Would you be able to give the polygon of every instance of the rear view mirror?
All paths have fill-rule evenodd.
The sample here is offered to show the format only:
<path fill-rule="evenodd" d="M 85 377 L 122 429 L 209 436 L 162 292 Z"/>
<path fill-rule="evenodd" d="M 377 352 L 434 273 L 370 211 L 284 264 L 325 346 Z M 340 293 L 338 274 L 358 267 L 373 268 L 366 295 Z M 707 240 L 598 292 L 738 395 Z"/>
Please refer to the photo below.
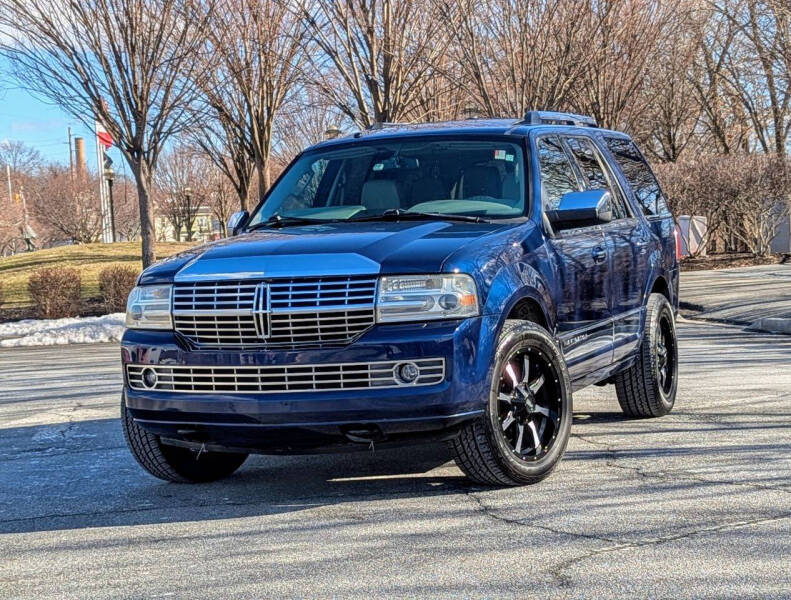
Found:
<path fill-rule="evenodd" d="M 229 219 L 227 225 L 227 230 L 230 236 L 234 236 L 239 234 L 241 230 L 246 224 L 249 218 L 249 214 L 248 211 L 237 211 L 232 214 Z"/>
<path fill-rule="evenodd" d="M 577 192 L 570 192 L 563 195 L 557 208 L 546 212 L 547 217 L 553 226 L 566 227 L 579 227 L 607 223 L 612 221 L 612 199 L 609 191 L 600 189 Z"/>

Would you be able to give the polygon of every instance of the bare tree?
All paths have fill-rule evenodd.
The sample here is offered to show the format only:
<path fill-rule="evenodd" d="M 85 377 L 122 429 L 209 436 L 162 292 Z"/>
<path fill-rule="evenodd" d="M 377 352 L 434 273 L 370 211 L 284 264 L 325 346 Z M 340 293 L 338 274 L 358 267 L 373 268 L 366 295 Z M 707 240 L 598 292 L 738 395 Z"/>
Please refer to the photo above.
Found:
<path fill-rule="evenodd" d="M 249 197 L 255 165 L 253 148 L 249 138 L 248 115 L 244 101 L 234 91 L 233 80 L 222 75 L 218 69 L 208 79 L 204 90 L 205 104 L 201 109 L 200 118 L 189 132 L 190 141 L 205 154 L 211 161 L 226 177 L 236 193 L 238 204 L 241 210 L 248 210 Z"/>
<path fill-rule="evenodd" d="M 719 16 L 735 30 L 736 37 L 725 65 L 729 85 L 738 97 L 752 126 L 755 138 L 762 151 L 785 154 L 791 123 L 791 8 L 787 1 L 771 0 L 725 0 L 716 4 Z"/>
<path fill-rule="evenodd" d="M 459 2 L 441 1 L 442 20 L 452 33 L 453 40 L 452 53 L 461 75 L 459 82 L 460 89 L 487 116 L 521 116 L 526 110 L 536 108 L 562 110 L 570 107 L 571 93 L 590 58 L 588 48 L 595 24 L 589 11 L 583 10 L 580 2 L 564 0 L 549 0 L 545 2 L 514 2 L 510 0 L 463 0 Z"/>
<path fill-rule="evenodd" d="M 648 153 L 660 161 L 676 161 L 688 147 L 699 145 L 702 111 L 691 76 L 699 45 L 700 19 L 706 17 L 690 2 L 686 2 L 672 15 L 664 36 L 656 40 L 657 46 L 656 60 L 651 61 L 647 68 L 643 92 L 645 96 L 644 110 L 636 115 L 633 131 L 640 139 Z"/>
<path fill-rule="evenodd" d="M 736 201 L 723 182 L 731 176 L 730 170 L 732 165 L 721 156 L 713 155 L 684 156 L 672 163 L 654 165 L 655 171 L 661 183 L 671 209 L 676 216 L 684 215 L 705 217 L 707 224 L 703 237 L 693 255 L 697 255 L 710 248 L 711 241 L 726 232 L 729 220 L 733 217 Z M 687 247 L 692 248 L 687 239 Z"/>
<path fill-rule="evenodd" d="M 777 234 L 781 224 L 789 217 L 789 201 L 791 197 L 791 162 L 781 155 L 753 155 L 748 157 L 734 157 L 729 160 L 729 176 L 721 181 L 720 185 L 726 186 L 726 192 L 734 201 L 733 217 L 728 221 L 728 231 L 737 239 L 743 242 L 749 251 L 757 256 L 768 256 L 771 252 L 771 243 Z"/>
<path fill-rule="evenodd" d="M 273 153 L 275 162 L 283 168 L 298 154 L 307 147 L 322 141 L 327 138 L 329 132 L 337 128 L 340 135 L 344 129 L 349 130 L 354 126 L 332 105 L 327 103 L 326 99 L 313 88 L 308 87 L 290 99 L 277 122 L 275 127 Z"/>
<path fill-rule="evenodd" d="M 301 74 L 301 63 L 304 57 L 303 48 L 307 29 L 305 23 L 290 8 L 287 2 L 280 0 L 223 0 L 220 8 L 214 12 L 208 33 L 212 42 L 212 51 L 218 57 L 220 84 L 228 91 L 221 95 L 241 105 L 228 107 L 222 117 L 231 127 L 224 127 L 226 136 L 236 144 L 242 131 L 245 144 L 252 150 L 258 179 L 259 193 L 265 192 L 271 182 L 270 158 L 275 120 L 286 99 L 298 86 Z"/>
<path fill-rule="evenodd" d="M 592 16 L 594 23 L 590 37 L 584 47 L 590 58 L 574 89 L 573 107 L 578 111 L 593 116 L 602 127 L 629 129 L 645 108 L 645 95 L 640 93 L 645 82 L 648 65 L 659 58 L 657 40 L 666 35 L 668 24 L 677 4 L 677 0 L 666 0 L 662 3 L 616 0 L 604 0 L 600 2 L 585 2 L 584 12 Z"/>
<path fill-rule="evenodd" d="M 30 209 L 26 215 L 22 196 L 25 188 L 30 188 L 43 166 L 43 159 L 37 150 L 19 141 L 6 140 L 0 143 L 0 200 L 0 251 L 3 255 L 15 252 L 26 247 L 23 239 L 25 226 L 32 227 L 36 233 L 41 234 L 41 229 Z M 8 195 L 7 178 L 10 178 L 11 188 L 11 196 Z"/>
<path fill-rule="evenodd" d="M 44 168 L 33 184 L 27 188 L 27 195 L 32 211 L 40 222 L 44 224 L 57 234 L 54 238 L 61 241 L 66 240 L 76 243 L 91 243 L 99 240 L 102 228 L 99 200 L 96 194 L 99 180 L 94 176 L 72 182 L 69 168 L 56 165 L 50 165 Z"/>
<path fill-rule="evenodd" d="M 235 195 L 235 191 L 228 179 L 220 170 L 215 168 L 207 171 L 203 183 L 202 194 L 211 210 L 213 215 L 219 224 L 220 232 L 223 237 L 227 237 L 228 233 L 227 228 L 227 222 L 237 206 Z"/>
<path fill-rule="evenodd" d="M 181 230 L 185 232 L 187 241 L 193 241 L 195 217 L 204 201 L 203 182 L 205 175 L 205 164 L 190 147 L 179 145 L 162 155 L 156 177 L 158 192 L 158 200 L 157 205 L 160 212 L 170 223 L 174 230 L 176 240 L 181 240 Z"/>
<path fill-rule="evenodd" d="M 139 206 L 135 192 L 135 183 L 125 175 L 116 175 L 114 186 L 114 212 L 116 233 L 119 240 L 125 240 L 129 241 L 137 239 L 140 234 Z"/>
<path fill-rule="evenodd" d="M 143 265 L 147 266 L 155 260 L 154 233 L 151 194 L 154 174 L 159 156 L 168 139 L 183 128 L 190 116 L 187 108 L 195 99 L 202 73 L 206 73 L 205 36 L 210 12 L 200 0 L 173 0 L 166 2 L 152 2 L 145 0 L 63 0 L 55 5 L 49 0 L 0 0 L 0 26 L 4 30 L 0 42 L 0 54 L 9 60 L 13 75 L 24 87 L 58 105 L 91 128 L 96 116 L 110 132 L 131 168 L 136 182 L 140 212 Z"/>
<path fill-rule="evenodd" d="M 433 115 L 423 114 L 420 109 L 425 105 L 425 95 L 434 78 L 441 75 L 436 69 L 450 42 L 450 37 L 442 23 L 442 10 L 430 0 L 360 0 L 353 2 L 338 0 L 317 1 L 297 0 L 302 16 L 310 25 L 312 48 L 308 50 L 315 76 L 313 82 L 321 93 L 346 116 L 360 126 L 367 127 L 377 123 L 406 120 L 430 120 Z"/>
<path fill-rule="evenodd" d="M 20 141 L 9 140 L 5 140 L 0 143 L 0 167 L 5 175 L 7 165 L 10 169 L 12 177 L 29 176 L 45 164 L 39 151 L 32 147 Z"/>

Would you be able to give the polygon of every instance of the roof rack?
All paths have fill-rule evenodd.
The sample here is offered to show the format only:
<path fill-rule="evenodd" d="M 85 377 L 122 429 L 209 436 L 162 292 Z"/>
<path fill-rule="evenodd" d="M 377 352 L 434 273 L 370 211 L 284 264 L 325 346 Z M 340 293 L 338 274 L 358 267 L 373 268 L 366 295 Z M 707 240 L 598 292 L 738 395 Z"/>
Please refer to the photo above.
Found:
<path fill-rule="evenodd" d="M 526 112 L 523 121 L 525 124 L 534 125 L 550 124 L 557 125 L 568 125 L 582 127 L 598 127 L 596 121 L 593 117 L 571 113 L 561 112 L 530 110 Z"/>

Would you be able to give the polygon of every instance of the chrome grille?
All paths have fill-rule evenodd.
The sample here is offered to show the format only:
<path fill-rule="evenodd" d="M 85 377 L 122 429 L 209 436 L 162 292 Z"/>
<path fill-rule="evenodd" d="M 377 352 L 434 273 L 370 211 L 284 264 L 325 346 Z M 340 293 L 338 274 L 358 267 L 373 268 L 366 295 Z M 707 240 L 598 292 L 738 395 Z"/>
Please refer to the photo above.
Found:
<path fill-rule="evenodd" d="M 270 331 L 268 342 L 275 344 L 289 344 L 298 345 L 313 342 L 326 343 L 343 342 L 354 337 L 374 324 L 374 315 L 371 309 L 348 311 L 302 312 L 277 313 L 273 312 L 270 317 Z"/>
<path fill-rule="evenodd" d="M 270 307 L 273 312 L 283 311 L 321 309 L 330 310 L 344 309 L 351 306 L 372 306 L 375 300 L 376 286 L 376 279 L 358 279 L 347 277 L 334 277 L 309 280 L 272 281 L 269 286 L 270 298 Z"/>
<path fill-rule="evenodd" d="M 232 347 L 307 346 L 348 343 L 374 324 L 374 309 L 377 278 L 327 277 L 319 278 L 276 280 L 264 282 L 250 280 L 185 283 L 176 284 L 174 291 L 173 313 L 175 329 L 198 345 L 208 347 Z"/>
<path fill-rule="evenodd" d="M 228 311 L 251 310 L 254 303 L 256 289 L 259 282 L 253 281 L 230 281 L 226 282 L 197 282 L 186 285 L 177 284 L 174 289 L 173 309 L 175 313 L 198 311 Z"/>
<path fill-rule="evenodd" d="M 366 363 L 351 363 L 307 365 L 267 366 L 260 367 L 240 366 L 218 367 L 149 365 L 127 365 L 128 384 L 134 390 L 165 391 L 184 393 L 284 393 L 306 391 L 323 391 L 424 386 L 441 383 L 445 377 L 445 362 L 443 358 L 433 358 L 408 361 L 382 361 Z M 418 366 L 419 375 L 414 384 L 399 383 L 395 374 L 395 368 L 404 362 L 411 362 Z M 156 382 L 151 386 L 145 385 L 143 375 L 148 368 L 156 374 Z"/>

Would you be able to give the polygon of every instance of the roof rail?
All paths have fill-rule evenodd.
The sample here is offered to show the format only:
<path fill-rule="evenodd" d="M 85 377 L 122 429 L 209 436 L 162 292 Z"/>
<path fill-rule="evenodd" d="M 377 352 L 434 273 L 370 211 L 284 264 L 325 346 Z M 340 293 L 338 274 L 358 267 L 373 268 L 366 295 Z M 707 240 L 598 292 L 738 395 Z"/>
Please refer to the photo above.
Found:
<path fill-rule="evenodd" d="M 401 123 L 391 122 L 376 122 L 365 128 L 371 131 L 380 130 L 389 127 L 396 127 L 402 125 Z"/>
<path fill-rule="evenodd" d="M 569 125 L 583 127 L 598 127 L 596 121 L 593 117 L 571 113 L 561 112 L 530 110 L 526 112 L 523 121 L 525 124 L 534 125 L 548 124 L 561 125 Z"/>

